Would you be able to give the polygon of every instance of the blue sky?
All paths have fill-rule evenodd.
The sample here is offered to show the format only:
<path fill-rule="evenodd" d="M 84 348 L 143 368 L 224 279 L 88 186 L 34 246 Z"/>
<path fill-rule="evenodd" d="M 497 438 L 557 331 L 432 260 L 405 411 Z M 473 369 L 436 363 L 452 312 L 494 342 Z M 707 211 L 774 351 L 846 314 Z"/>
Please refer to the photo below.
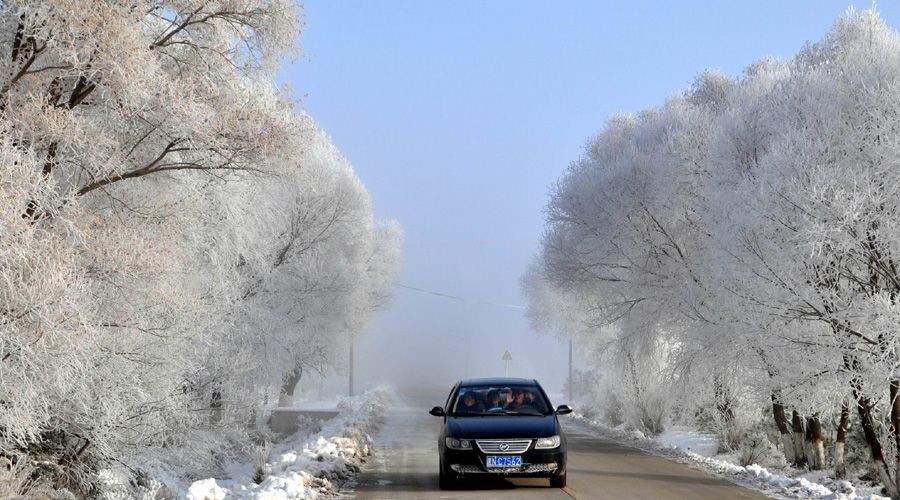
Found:
<path fill-rule="evenodd" d="M 474 302 L 522 305 L 519 278 L 538 248 L 549 187 L 613 113 L 639 111 L 688 86 L 697 73 L 711 67 L 734 75 L 760 56 L 790 57 L 808 41 L 818 40 L 849 5 L 868 9 L 872 3 L 824 0 L 731 2 L 695 1 L 664 2 L 410 1 L 354 1 L 316 0 L 306 2 L 302 57 L 284 64 L 278 78 L 291 86 L 305 108 L 333 138 L 370 191 L 377 217 L 399 220 L 405 230 L 403 284 L 462 297 Z M 502 351 L 511 350 L 510 375 L 537 377 L 551 390 L 559 390 L 565 375 L 566 348 L 559 340 L 530 331 L 521 309 L 456 301 L 402 288 L 396 291 L 391 309 L 380 313 L 358 347 L 360 382 L 430 380 L 448 387 L 458 377 L 503 374 Z M 900 4 L 885 3 L 877 8 L 890 26 L 900 27 Z"/>

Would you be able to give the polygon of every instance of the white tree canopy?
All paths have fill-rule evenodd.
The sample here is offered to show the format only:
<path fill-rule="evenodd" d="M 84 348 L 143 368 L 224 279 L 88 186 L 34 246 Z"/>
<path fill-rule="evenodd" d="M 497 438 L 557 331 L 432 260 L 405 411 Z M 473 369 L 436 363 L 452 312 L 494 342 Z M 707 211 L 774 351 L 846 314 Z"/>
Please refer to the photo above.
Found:
<path fill-rule="evenodd" d="M 681 407 L 704 407 L 728 394 L 749 394 L 758 406 L 783 401 L 807 415 L 834 413 L 850 400 L 867 426 L 878 406 L 891 408 L 895 422 L 882 428 L 885 435 L 900 422 L 900 408 L 894 402 L 899 391 L 900 339 L 897 330 L 900 277 L 897 273 L 900 158 L 900 35 L 886 26 L 874 11 L 849 11 L 820 42 L 808 45 L 789 61 L 759 60 L 736 79 L 713 72 L 702 73 L 691 88 L 668 99 L 663 106 L 612 118 L 551 191 L 542 251 L 524 282 L 535 324 L 558 329 L 617 354 L 596 358 L 600 371 L 626 377 L 622 356 L 643 356 L 641 363 L 670 375 L 651 381 L 672 386 L 666 391 L 700 399 L 680 401 Z M 876 462 L 881 460 L 881 449 L 867 436 Z"/>
<path fill-rule="evenodd" d="M 301 26 L 300 7 L 290 0 L 166 0 L 149 2 L 64 0 L 2 2 L 0 17 L 0 235 L 0 455 L 43 463 L 40 481 L 81 494 L 97 491 L 100 468 L 119 468 L 132 474 L 164 471 L 205 475 L 252 440 L 248 422 L 275 401 L 284 382 L 300 365 L 326 371 L 334 362 L 336 347 L 364 329 L 373 311 L 387 302 L 399 264 L 400 228 L 393 222 L 375 222 L 368 194 L 350 165 L 310 117 L 293 110 L 294 102 L 275 88 L 273 71 L 280 60 L 294 52 Z"/>

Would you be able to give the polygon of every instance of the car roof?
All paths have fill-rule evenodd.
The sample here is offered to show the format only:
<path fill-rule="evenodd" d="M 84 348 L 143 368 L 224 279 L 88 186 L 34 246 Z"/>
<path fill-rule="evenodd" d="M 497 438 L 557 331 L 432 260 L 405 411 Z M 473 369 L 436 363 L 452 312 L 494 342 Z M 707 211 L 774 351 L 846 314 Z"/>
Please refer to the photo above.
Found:
<path fill-rule="evenodd" d="M 483 386 L 499 386 L 518 385 L 537 386 L 539 385 L 535 379 L 516 378 L 504 377 L 495 377 L 493 378 L 480 378 L 463 380 L 459 382 L 460 387 Z"/>

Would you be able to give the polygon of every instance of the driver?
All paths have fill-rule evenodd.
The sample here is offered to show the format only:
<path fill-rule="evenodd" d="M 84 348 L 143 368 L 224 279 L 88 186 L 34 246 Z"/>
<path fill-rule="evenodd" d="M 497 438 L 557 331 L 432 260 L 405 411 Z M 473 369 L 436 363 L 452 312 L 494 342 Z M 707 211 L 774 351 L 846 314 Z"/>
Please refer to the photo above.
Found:
<path fill-rule="evenodd" d="M 546 411 L 545 404 L 544 406 L 543 401 L 538 399 L 534 390 L 530 389 L 526 389 L 524 392 L 524 405 L 526 405 L 537 410 L 542 413 Z"/>
<path fill-rule="evenodd" d="M 510 411 L 515 411 L 524 404 L 525 397 L 523 389 L 515 388 L 508 393 L 506 406 L 504 408 L 505 410 Z"/>

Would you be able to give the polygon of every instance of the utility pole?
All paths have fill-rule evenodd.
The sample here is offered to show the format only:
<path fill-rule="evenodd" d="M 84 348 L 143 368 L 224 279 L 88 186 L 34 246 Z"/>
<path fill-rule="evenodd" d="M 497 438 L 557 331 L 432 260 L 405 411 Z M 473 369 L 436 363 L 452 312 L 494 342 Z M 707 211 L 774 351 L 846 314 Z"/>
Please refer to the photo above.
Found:
<path fill-rule="evenodd" d="M 573 399 L 573 387 L 574 383 L 573 374 L 573 341 L 571 337 L 569 339 L 569 349 L 568 356 L 569 372 L 568 395 L 568 400 L 570 404 Z"/>
<path fill-rule="evenodd" d="M 463 334 L 466 345 L 465 363 L 464 366 L 465 371 L 464 373 L 465 377 L 471 376 L 471 369 L 470 365 L 471 355 L 471 330 L 465 330 Z"/>
<path fill-rule="evenodd" d="M 354 396 L 354 336 L 352 335 L 350 336 L 349 357 L 349 396 Z"/>

